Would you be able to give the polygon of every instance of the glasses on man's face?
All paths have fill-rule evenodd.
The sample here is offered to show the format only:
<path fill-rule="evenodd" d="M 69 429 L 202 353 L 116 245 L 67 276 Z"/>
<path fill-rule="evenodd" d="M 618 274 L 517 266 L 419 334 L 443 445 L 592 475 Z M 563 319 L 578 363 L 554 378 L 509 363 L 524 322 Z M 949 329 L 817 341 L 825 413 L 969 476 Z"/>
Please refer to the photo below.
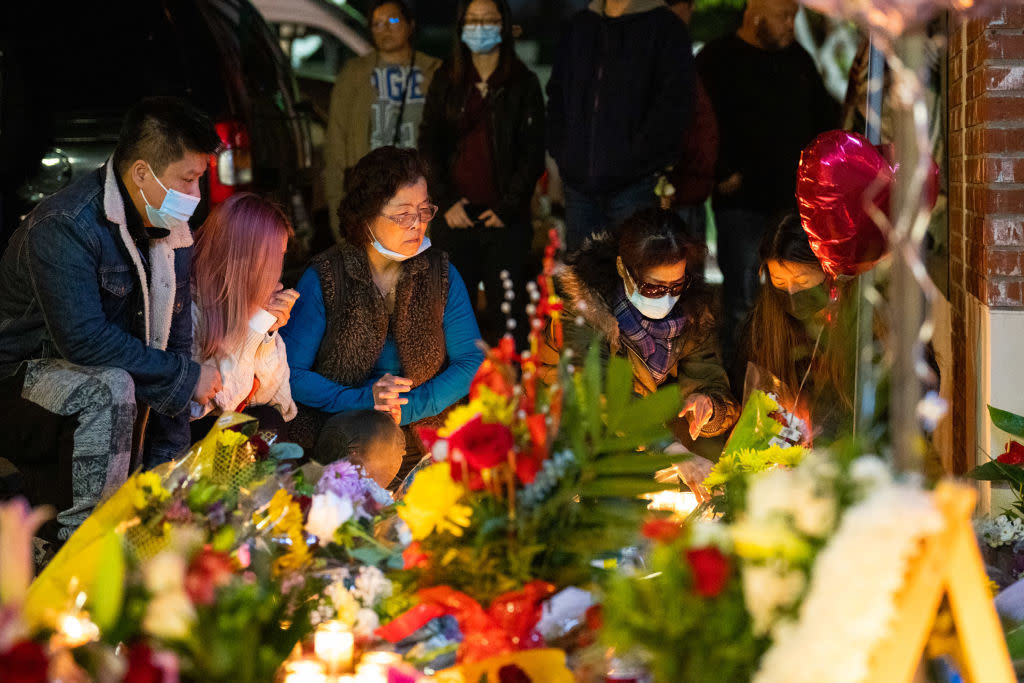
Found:
<path fill-rule="evenodd" d="M 431 221 L 436 215 L 439 209 L 438 205 L 428 204 L 423 204 L 414 212 L 410 212 L 394 215 L 380 214 L 384 217 L 404 228 L 410 228 L 420 222 L 427 223 Z"/>
<path fill-rule="evenodd" d="M 380 19 L 376 20 L 371 23 L 371 28 L 378 31 L 390 28 L 398 28 L 402 23 L 402 18 L 398 16 L 392 16 L 384 19 Z"/>

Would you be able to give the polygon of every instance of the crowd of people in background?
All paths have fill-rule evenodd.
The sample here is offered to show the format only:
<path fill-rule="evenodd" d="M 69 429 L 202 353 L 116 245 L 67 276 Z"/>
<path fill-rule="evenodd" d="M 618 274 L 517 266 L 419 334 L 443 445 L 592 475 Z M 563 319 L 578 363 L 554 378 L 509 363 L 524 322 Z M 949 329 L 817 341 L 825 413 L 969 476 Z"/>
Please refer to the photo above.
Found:
<path fill-rule="evenodd" d="M 414 428 L 438 423 L 464 397 L 484 356 L 479 340 L 493 344 L 510 332 L 522 348 L 527 330 L 523 287 L 533 276 L 531 200 L 549 154 L 565 188 L 565 264 L 556 277 L 572 319 L 580 317 L 564 344 L 586 346 L 596 334 L 609 353 L 630 358 L 638 395 L 677 383 L 683 407 L 674 431 L 685 446 L 727 432 L 737 418 L 748 363 L 801 391 L 844 397 L 840 381 L 818 362 L 826 281 L 792 213 L 799 153 L 817 134 L 835 126 L 837 111 L 809 55 L 794 41 L 795 0 L 749 0 L 741 29 L 694 52 L 687 27 L 693 1 L 595 0 L 566 22 L 544 98 L 538 77 L 516 56 L 513 22 L 507 0 L 459 1 L 452 50 L 442 61 L 415 49 L 416 19 L 404 0 L 377 0 L 368 15 L 375 51 L 345 63 L 332 93 L 326 144 L 326 192 L 335 246 L 314 257 L 292 290 L 282 282 L 282 263 L 292 229 L 282 209 L 253 194 L 237 194 L 213 210 L 193 236 L 187 222 L 200 200 L 199 180 L 220 141 L 207 115 L 176 98 L 147 98 L 128 114 L 115 152 L 104 168 L 43 201 L 21 224 L 0 264 L 0 393 L 76 421 L 72 456 L 73 502 L 59 515 L 56 539 L 64 539 L 136 464 L 151 467 L 178 455 L 223 412 L 247 410 L 322 461 L 350 457 L 381 483 L 396 487 L 426 454 Z M 710 198 L 717 230 L 717 256 L 724 278 L 720 304 L 702 276 L 707 253 L 706 202 Z M 548 335 L 540 355 L 550 366 L 561 349 Z"/>

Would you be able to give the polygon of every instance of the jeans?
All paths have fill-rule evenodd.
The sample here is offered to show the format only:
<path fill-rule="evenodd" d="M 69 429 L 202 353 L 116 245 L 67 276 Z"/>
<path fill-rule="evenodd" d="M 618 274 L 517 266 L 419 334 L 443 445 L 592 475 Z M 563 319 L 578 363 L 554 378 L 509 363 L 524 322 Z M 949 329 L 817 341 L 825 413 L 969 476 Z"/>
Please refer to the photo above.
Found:
<path fill-rule="evenodd" d="M 653 174 L 614 192 L 595 193 L 579 191 L 568 184 L 565 185 L 566 207 L 566 251 L 570 252 L 578 250 L 589 236 L 613 227 L 632 215 L 640 209 L 657 206 L 658 199 L 654 193 L 657 179 Z"/>
<path fill-rule="evenodd" d="M 715 216 L 717 231 L 718 263 L 723 276 L 722 297 L 721 334 L 723 357 L 727 368 L 733 363 L 739 343 L 738 337 L 744 322 L 755 302 L 759 286 L 759 248 L 766 229 L 767 219 L 759 213 L 744 209 L 716 209 Z"/>
<path fill-rule="evenodd" d="M 58 533 L 59 539 L 66 540 L 77 527 L 82 524 L 100 501 L 111 494 L 128 479 L 131 456 L 132 437 L 136 414 L 135 385 L 128 372 L 117 368 L 78 366 L 63 360 L 28 361 L 22 392 L 23 398 L 55 414 L 63 416 L 77 416 L 78 426 L 75 432 L 72 459 L 72 507 L 58 512 L 57 520 L 61 527 Z"/>

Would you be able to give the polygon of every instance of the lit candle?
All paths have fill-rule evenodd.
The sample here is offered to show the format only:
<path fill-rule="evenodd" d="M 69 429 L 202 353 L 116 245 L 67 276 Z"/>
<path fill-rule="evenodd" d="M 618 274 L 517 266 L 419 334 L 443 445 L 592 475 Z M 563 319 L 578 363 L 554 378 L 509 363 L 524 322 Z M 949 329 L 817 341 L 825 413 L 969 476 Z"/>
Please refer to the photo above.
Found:
<path fill-rule="evenodd" d="M 283 679 L 283 683 L 327 683 L 327 677 L 324 666 L 322 662 L 310 659 L 303 659 L 289 661 L 285 663 L 285 675 Z"/>
<path fill-rule="evenodd" d="M 98 639 L 100 635 L 98 627 L 91 620 L 86 612 L 67 613 L 58 618 L 56 631 L 53 636 L 52 642 L 56 647 L 76 648 Z"/>
<path fill-rule="evenodd" d="M 337 621 L 332 621 L 321 624 L 317 627 L 314 637 L 314 650 L 317 657 L 326 664 L 329 673 L 335 674 L 348 671 L 352 668 L 354 644 L 354 635 L 348 627 Z"/>
<path fill-rule="evenodd" d="M 390 668 L 403 662 L 403 658 L 398 653 L 387 651 L 372 651 L 364 654 L 359 664 L 355 679 L 357 683 L 387 683 Z"/>

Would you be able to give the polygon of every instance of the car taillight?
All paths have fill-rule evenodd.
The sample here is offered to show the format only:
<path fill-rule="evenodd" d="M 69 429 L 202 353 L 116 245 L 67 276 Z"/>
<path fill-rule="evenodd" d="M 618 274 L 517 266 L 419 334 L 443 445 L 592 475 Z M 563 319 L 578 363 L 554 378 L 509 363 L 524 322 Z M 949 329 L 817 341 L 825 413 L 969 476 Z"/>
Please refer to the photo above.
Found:
<path fill-rule="evenodd" d="M 248 130 L 244 123 L 236 121 L 217 122 L 215 127 L 223 145 L 222 152 L 210 157 L 210 201 L 214 204 L 221 203 L 235 192 L 245 188 L 252 182 L 253 174 Z"/>

